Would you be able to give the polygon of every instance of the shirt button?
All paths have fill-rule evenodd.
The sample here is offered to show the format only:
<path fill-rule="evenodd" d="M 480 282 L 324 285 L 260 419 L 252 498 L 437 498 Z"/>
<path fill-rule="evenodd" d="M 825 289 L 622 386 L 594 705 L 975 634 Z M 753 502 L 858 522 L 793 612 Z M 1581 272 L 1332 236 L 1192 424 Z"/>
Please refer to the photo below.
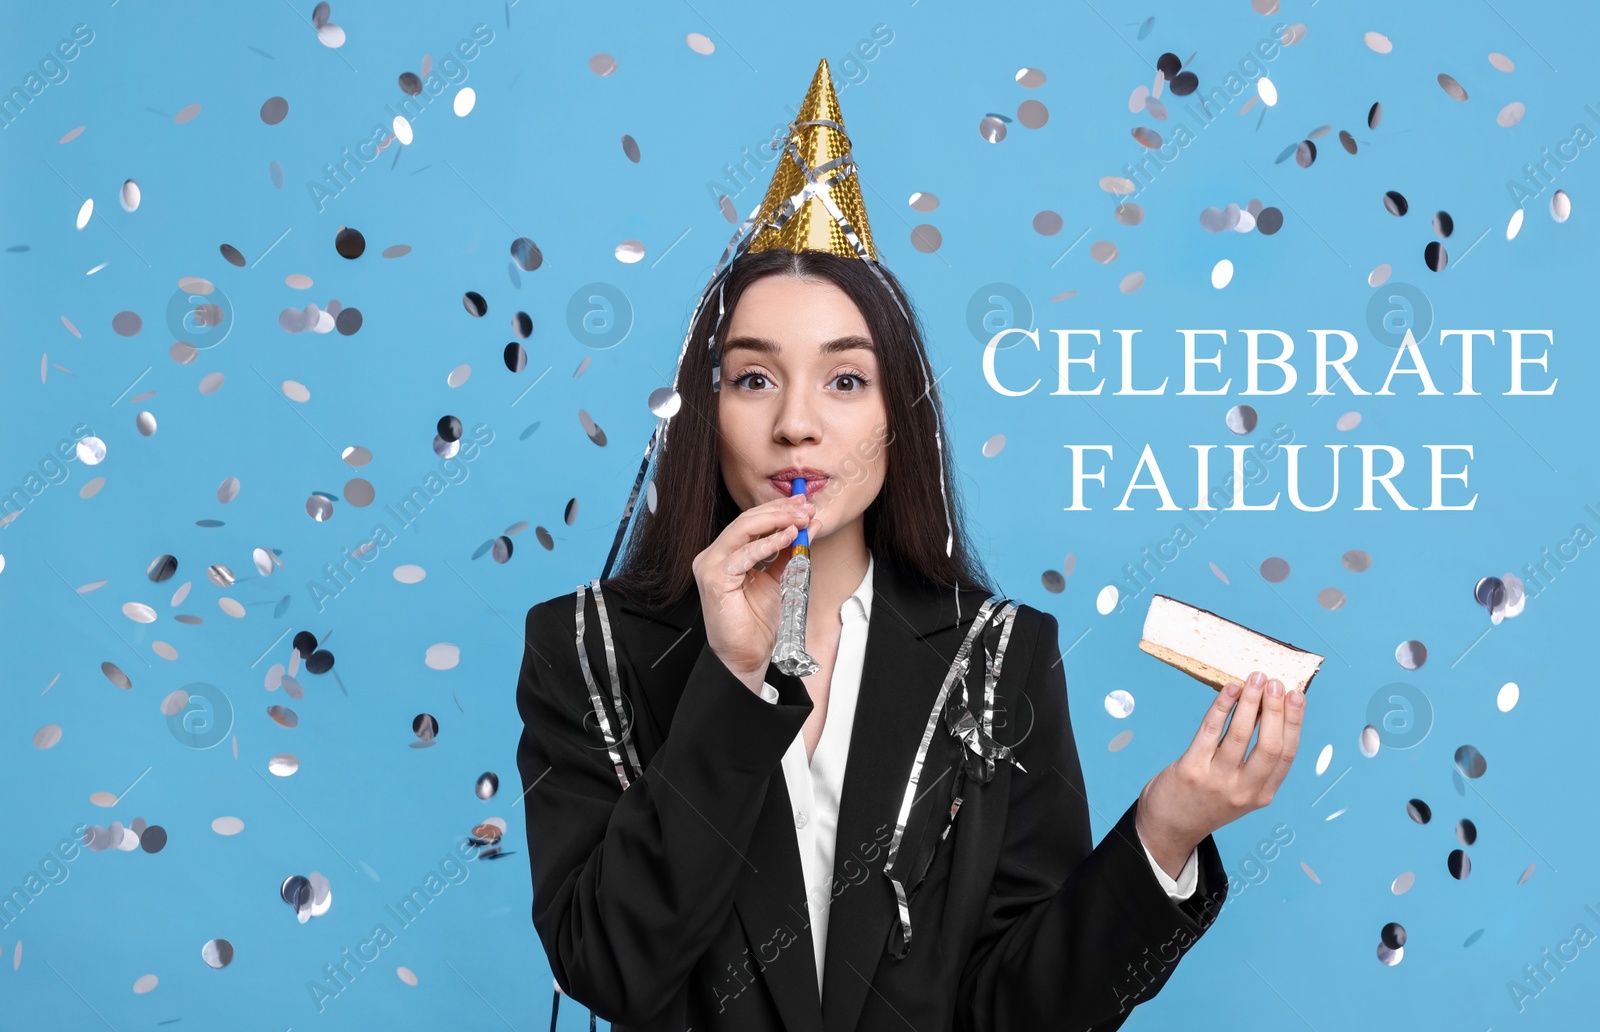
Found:
<path fill-rule="evenodd" d="M 796 811 L 795 824 L 797 829 L 803 829 L 808 819 L 806 813 L 802 811 Z"/>

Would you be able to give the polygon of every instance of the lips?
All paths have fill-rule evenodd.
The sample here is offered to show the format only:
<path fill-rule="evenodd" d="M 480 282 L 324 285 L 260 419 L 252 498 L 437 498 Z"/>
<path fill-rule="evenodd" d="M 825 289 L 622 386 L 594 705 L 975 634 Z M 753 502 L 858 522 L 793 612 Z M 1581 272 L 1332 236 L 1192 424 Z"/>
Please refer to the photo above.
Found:
<path fill-rule="evenodd" d="M 802 468 L 785 470 L 773 475 L 769 480 L 780 495 L 787 496 L 792 494 L 792 480 L 805 478 L 805 491 L 808 496 L 817 494 L 829 481 L 828 475 L 818 470 Z"/>

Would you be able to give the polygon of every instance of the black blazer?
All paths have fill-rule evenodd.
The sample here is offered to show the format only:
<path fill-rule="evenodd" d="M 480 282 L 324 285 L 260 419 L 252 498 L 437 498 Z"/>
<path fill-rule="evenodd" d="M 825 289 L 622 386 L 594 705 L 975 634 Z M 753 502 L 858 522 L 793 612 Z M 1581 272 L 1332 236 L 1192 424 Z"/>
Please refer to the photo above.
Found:
<path fill-rule="evenodd" d="M 1154 996 L 1226 900 L 1227 878 L 1211 836 L 1199 846 L 1197 892 L 1175 903 L 1156 881 L 1134 828 L 1135 801 L 1098 845 L 1092 845 L 1088 803 L 1072 731 L 1054 616 L 1019 605 L 995 693 L 994 740 L 1014 747 L 1024 772 L 1001 760 L 988 783 L 968 780 L 953 824 L 948 809 L 965 751 L 941 718 L 929 747 L 900 850 L 915 850 L 926 870 L 910 902 L 911 937 L 904 957 L 893 956 L 898 901 L 883 868 L 915 757 L 940 686 L 986 594 L 954 591 L 929 589 L 878 556 L 866 649 L 838 821 L 823 998 L 819 1001 L 802 870 L 781 759 L 813 707 L 804 682 L 769 665 L 766 678 L 780 693 L 776 705 L 754 695 L 709 649 L 696 590 L 665 611 L 642 611 L 600 585 L 621 682 L 622 712 L 612 705 L 607 650 L 593 593 L 584 594 L 584 648 L 612 732 L 626 740 L 614 764 L 578 657 L 577 590 L 530 607 L 516 701 L 524 726 L 518 752 L 533 886 L 532 919 L 559 987 L 622 1032 L 936 1030 L 1116 1029 L 1136 1003 Z"/>

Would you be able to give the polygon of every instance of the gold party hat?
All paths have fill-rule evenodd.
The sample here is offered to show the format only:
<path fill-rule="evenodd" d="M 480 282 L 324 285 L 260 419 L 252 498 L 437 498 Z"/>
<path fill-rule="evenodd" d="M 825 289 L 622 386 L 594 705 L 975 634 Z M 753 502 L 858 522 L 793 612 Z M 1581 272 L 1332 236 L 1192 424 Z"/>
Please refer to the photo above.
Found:
<path fill-rule="evenodd" d="M 821 59 L 789 135 L 757 216 L 757 229 L 747 248 L 751 253 L 774 249 L 826 251 L 843 256 L 877 260 L 857 172 L 827 60 Z M 860 244 L 859 248 L 848 238 L 852 230 Z"/>

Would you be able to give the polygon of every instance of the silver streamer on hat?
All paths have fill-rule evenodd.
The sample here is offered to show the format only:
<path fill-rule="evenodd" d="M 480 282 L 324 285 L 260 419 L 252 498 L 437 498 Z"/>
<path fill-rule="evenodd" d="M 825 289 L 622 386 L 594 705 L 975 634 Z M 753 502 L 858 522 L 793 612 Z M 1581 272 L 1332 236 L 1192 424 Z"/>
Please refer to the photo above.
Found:
<path fill-rule="evenodd" d="M 794 130 L 806 126 L 825 126 L 848 138 L 842 125 L 831 120 L 796 121 L 789 123 L 782 143 L 804 176 L 804 186 L 781 205 L 772 220 L 757 224 L 763 202 L 759 202 L 736 230 L 696 304 L 677 360 L 672 387 L 676 395 L 684 357 L 701 312 L 715 287 L 718 307 L 717 320 L 707 343 L 713 393 L 720 392 L 720 361 L 716 342 L 725 317 L 724 287 L 731 262 L 747 251 L 757 235 L 768 226 L 778 231 L 813 197 L 822 203 L 859 257 L 864 260 L 893 299 L 908 325 L 912 325 L 909 313 L 852 226 L 832 198 L 827 189 L 859 171 L 850 151 L 814 169 L 805 162 L 793 140 Z M 648 468 L 657 447 L 665 443 L 670 416 L 660 417 L 647 446 L 600 578 L 608 578 L 632 518 Z M 936 419 L 935 438 L 939 459 L 940 490 L 947 527 L 946 556 L 952 555 L 953 527 L 945 479 L 942 441 L 945 419 L 941 401 L 935 401 L 931 371 L 926 355 L 918 351 L 925 382 L 924 396 L 935 406 Z M 959 588 L 956 592 L 959 616 Z"/>

